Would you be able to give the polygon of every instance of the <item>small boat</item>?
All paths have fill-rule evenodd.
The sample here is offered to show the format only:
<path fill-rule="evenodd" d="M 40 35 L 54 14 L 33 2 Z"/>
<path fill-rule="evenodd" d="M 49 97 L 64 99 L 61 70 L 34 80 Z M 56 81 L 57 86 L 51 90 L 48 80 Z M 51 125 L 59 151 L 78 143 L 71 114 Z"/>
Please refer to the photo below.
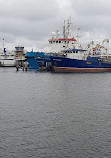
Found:
<path fill-rule="evenodd" d="M 0 53 L 0 67 L 15 67 L 15 60 L 14 59 L 15 55 L 13 51 L 6 50 L 4 42 L 4 37 L 3 40 L 3 51 L 1 48 Z"/>
<path fill-rule="evenodd" d="M 6 49 L 5 47 L 3 53 L 0 53 L 0 67 L 15 67 L 15 62 L 14 58 L 15 56 L 13 52 L 6 51 Z"/>

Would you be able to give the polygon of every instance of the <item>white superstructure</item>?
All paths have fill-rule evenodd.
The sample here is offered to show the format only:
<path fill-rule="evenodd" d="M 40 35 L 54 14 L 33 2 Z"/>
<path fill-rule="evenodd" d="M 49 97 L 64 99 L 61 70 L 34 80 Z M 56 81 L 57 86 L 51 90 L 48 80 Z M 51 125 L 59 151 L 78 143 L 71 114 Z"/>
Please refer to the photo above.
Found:
<path fill-rule="evenodd" d="M 81 46 L 78 42 L 74 37 L 73 35 L 72 37 L 71 28 L 71 24 L 72 24 L 70 19 L 68 19 L 66 24 L 65 20 L 64 22 L 63 31 L 63 35 L 64 36 L 60 37 L 60 32 L 56 31 L 57 32 L 52 32 L 52 36 L 51 39 L 47 40 L 49 41 L 49 44 L 44 47 L 42 51 L 48 53 L 60 53 L 61 51 L 61 50 L 73 48 L 81 48 Z"/>

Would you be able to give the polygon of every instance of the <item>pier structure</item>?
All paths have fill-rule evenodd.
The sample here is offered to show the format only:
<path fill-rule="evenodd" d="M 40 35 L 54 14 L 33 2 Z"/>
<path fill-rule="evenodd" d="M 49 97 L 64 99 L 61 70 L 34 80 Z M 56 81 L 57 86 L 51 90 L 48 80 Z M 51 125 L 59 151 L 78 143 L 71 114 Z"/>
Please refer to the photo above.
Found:
<path fill-rule="evenodd" d="M 15 46 L 15 52 L 14 50 L 15 54 L 16 68 L 16 69 L 18 72 L 21 68 L 23 71 L 27 71 L 28 65 L 26 60 L 25 55 L 24 47 L 17 46 L 16 48 Z"/>

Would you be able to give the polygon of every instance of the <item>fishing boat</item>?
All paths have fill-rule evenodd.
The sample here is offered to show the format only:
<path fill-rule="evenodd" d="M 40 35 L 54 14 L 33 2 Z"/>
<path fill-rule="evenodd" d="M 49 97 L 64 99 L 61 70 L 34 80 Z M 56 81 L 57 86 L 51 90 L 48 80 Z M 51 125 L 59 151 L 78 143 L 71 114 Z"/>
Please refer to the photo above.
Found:
<path fill-rule="evenodd" d="M 26 52 L 26 55 L 25 56 L 29 64 L 29 68 L 32 69 L 38 69 L 36 70 L 44 69 L 46 68 L 47 70 L 50 66 L 50 56 L 55 54 L 60 54 L 61 52 L 61 50 L 72 48 L 81 48 L 81 46 L 76 39 L 72 36 L 71 31 L 71 23 L 72 25 L 71 19 L 67 19 L 69 20 L 64 21 L 63 30 L 63 34 L 64 35 L 60 36 L 60 32 L 59 31 L 53 32 L 52 31 L 52 35 L 51 37 L 48 41 L 48 45 L 45 46 L 42 50 L 42 52 L 36 52 L 30 51 L 32 52 Z"/>
<path fill-rule="evenodd" d="M 94 40 L 89 43 L 88 43 L 86 47 L 82 47 L 80 43 L 72 36 L 71 29 L 71 23 L 72 25 L 71 19 L 68 19 L 67 23 L 65 22 L 64 21 L 63 30 L 63 35 L 61 38 L 59 32 L 53 32 L 52 35 L 51 39 L 49 39 L 49 44 L 43 48 L 42 52 L 27 52 L 25 56 L 29 64 L 29 68 L 33 69 L 42 70 L 46 69 L 56 72 L 100 72 L 111 71 L 111 55 L 109 54 L 108 53 L 108 49 L 105 44 L 105 43 L 108 44 L 110 40 L 106 39 L 101 42 L 102 43 L 99 42 L 95 44 Z M 77 37 L 79 36 L 77 32 Z"/>
<path fill-rule="evenodd" d="M 111 70 L 111 54 L 108 54 L 108 49 L 101 45 L 102 44 L 97 44 L 96 47 L 89 47 L 89 50 L 77 49 L 67 49 L 62 51 L 61 54 L 61 55 L 53 56 L 49 57 L 51 58 L 51 65 L 54 72 L 110 72 Z M 105 41 L 108 42 L 108 40 Z"/>

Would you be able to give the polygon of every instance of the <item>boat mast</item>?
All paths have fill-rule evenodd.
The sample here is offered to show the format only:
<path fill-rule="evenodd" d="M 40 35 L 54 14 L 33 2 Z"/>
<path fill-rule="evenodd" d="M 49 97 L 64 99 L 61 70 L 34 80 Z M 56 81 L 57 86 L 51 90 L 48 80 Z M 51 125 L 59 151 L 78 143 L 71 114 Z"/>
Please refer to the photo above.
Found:
<path fill-rule="evenodd" d="M 3 40 L 3 52 L 5 56 L 6 54 L 6 50 L 4 42 L 4 37 Z"/>
<path fill-rule="evenodd" d="M 67 45 L 67 48 L 69 43 L 68 38 L 71 38 L 71 26 L 72 22 L 71 21 L 71 16 L 67 21 L 67 26 L 65 26 L 65 21 L 64 24 L 64 32 L 63 30 L 64 34 L 64 37 L 66 41 L 66 47 Z"/>
<path fill-rule="evenodd" d="M 71 35 L 71 26 L 72 22 L 71 21 L 71 16 L 68 20 L 67 25 L 66 38 L 68 39 Z"/>
<path fill-rule="evenodd" d="M 64 19 L 63 31 L 63 38 L 65 39 L 66 38 L 66 34 L 65 25 L 65 21 Z"/>

